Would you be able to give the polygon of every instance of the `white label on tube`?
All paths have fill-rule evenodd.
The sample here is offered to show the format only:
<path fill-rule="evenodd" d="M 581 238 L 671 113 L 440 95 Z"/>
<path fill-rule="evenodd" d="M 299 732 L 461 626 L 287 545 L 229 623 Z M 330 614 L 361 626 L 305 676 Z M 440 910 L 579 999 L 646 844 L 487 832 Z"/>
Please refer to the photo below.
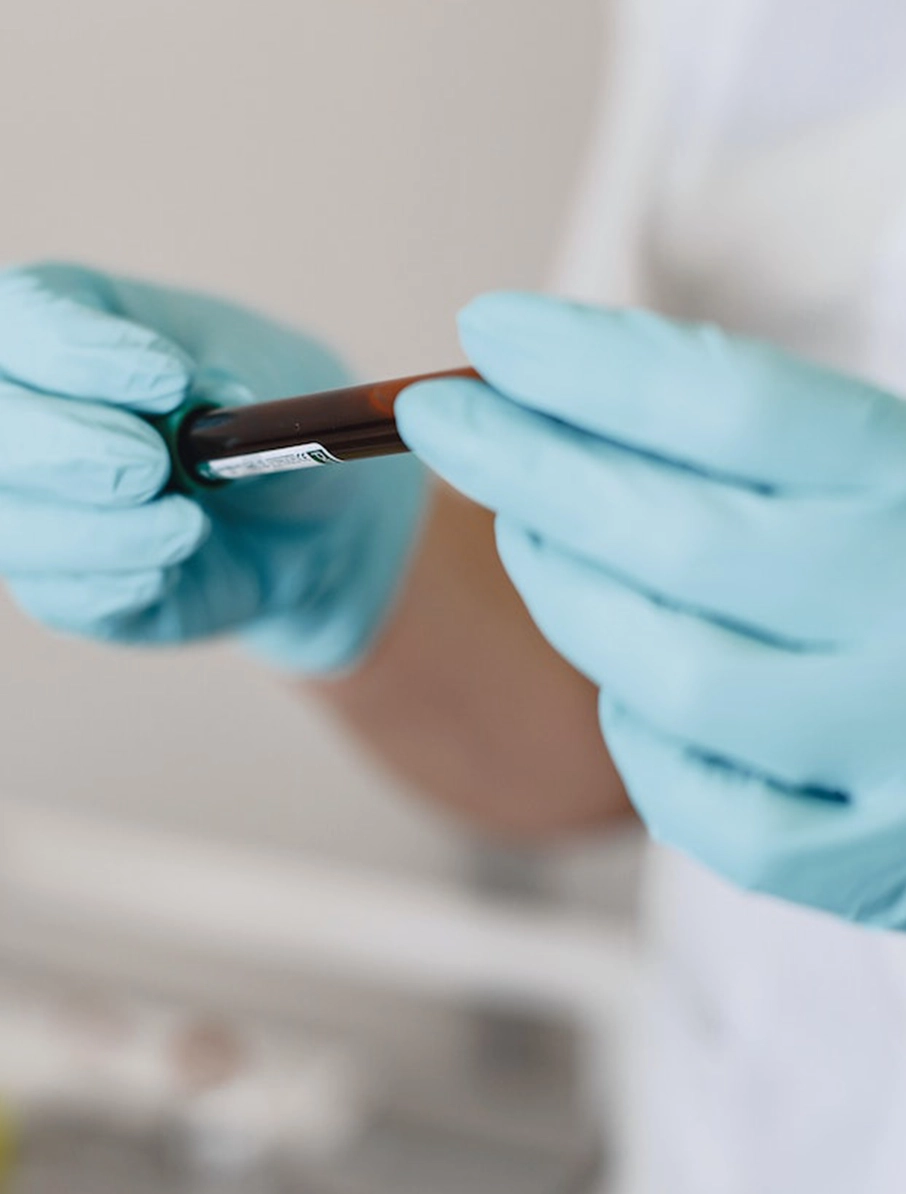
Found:
<path fill-rule="evenodd" d="M 204 478 L 214 480 L 234 480 L 287 471 L 310 468 L 341 461 L 317 442 L 229 457 L 201 463 L 197 466 L 198 472 Z"/>

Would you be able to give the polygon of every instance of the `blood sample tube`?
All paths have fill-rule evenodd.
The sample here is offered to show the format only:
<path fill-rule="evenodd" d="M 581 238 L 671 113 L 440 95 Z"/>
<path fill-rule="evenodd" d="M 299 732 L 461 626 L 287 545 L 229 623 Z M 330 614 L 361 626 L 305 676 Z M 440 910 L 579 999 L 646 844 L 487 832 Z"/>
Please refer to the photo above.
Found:
<path fill-rule="evenodd" d="M 407 451 L 398 433 L 393 413 L 395 400 L 404 389 L 417 382 L 437 378 L 480 378 L 474 369 L 458 369 L 351 387 L 245 406 L 191 409 L 164 429 L 174 457 L 174 478 L 181 483 L 209 484 Z"/>

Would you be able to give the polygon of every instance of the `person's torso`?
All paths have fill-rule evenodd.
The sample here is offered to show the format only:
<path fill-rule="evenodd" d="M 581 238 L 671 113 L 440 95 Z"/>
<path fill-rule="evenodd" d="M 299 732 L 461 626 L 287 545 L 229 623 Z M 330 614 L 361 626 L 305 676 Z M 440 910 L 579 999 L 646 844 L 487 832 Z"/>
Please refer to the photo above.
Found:
<path fill-rule="evenodd" d="M 560 288 L 582 299 L 645 304 L 678 316 L 713 320 L 879 381 L 906 395 L 906 4 L 899 0 L 624 0 L 616 18 L 624 39 L 608 57 L 613 66 L 597 144 L 564 254 Z M 735 892 L 690 862 L 666 853 L 657 858 L 651 896 L 657 979 L 648 1050 L 654 1081 L 644 1123 L 651 1189 L 676 1194 L 843 1194 L 901 1194 L 906 1182 L 906 938 L 880 937 L 808 912 Z"/>

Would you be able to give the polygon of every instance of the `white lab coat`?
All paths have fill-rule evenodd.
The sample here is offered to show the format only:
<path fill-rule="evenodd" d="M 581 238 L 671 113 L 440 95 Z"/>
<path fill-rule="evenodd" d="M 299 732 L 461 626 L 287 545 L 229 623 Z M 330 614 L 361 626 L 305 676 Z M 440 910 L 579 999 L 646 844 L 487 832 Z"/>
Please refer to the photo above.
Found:
<path fill-rule="evenodd" d="M 595 146 L 562 258 L 562 289 L 581 299 L 645 304 L 684 317 L 710 318 L 878 380 L 906 395 L 906 0 L 617 0 Z M 906 937 L 868 932 L 768 899 L 737 893 L 687 860 L 663 851 L 654 859 L 650 905 L 655 953 L 653 1006 L 645 1028 L 647 1095 L 639 1119 L 650 1194 L 904 1194 L 906 1190 Z"/>

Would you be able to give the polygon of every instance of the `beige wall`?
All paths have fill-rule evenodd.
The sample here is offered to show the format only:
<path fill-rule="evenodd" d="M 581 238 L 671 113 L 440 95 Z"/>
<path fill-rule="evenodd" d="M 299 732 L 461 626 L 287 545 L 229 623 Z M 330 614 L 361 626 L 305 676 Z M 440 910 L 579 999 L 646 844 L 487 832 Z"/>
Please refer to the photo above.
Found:
<path fill-rule="evenodd" d="M 487 287 L 540 285 L 588 125 L 600 41 L 595 0 L 82 0 L 5 0 L 0 25 L 0 262 L 59 255 L 230 293 L 325 333 L 369 376 L 444 366 L 456 357 L 453 312 L 470 295 Z M 339 738 L 268 676 L 222 649 L 154 656 L 122 653 L 50 638 L 0 601 L 0 650 L 4 679 L 0 697 L 0 792 L 46 801 L 69 800 L 177 824 L 435 869 L 454 856 L 445 828 L 377 780 Z"/>

